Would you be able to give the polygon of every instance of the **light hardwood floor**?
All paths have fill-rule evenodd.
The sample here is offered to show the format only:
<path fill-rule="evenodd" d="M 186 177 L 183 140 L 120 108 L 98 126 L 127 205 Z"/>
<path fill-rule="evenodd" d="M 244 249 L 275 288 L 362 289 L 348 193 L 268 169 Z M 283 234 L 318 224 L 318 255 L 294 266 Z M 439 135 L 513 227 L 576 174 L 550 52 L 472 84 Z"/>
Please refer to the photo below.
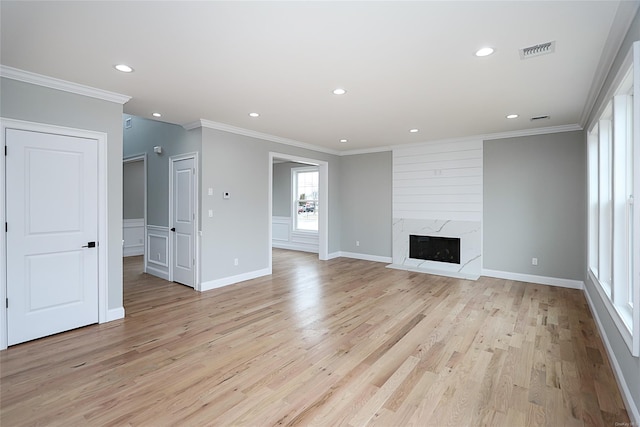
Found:
<path fill-rule="evenodd" d="M 1 381 L 0 423 L 3 427 L 29 425 L 91 426 L 309 425 L 452 426 L 598 425 L 609 426 L 629 421 L 602 343 L 581 291 L 487 278 L 475 282 L 388 269 L 383 264 L 342 258 L 321 262 L 314 255 L 274 249 L 274 275 L 202 293 L 143 274 L 140 257 L 124 259 L 126 319 L 95 325 L 19 345 L 0 353 Z"/>

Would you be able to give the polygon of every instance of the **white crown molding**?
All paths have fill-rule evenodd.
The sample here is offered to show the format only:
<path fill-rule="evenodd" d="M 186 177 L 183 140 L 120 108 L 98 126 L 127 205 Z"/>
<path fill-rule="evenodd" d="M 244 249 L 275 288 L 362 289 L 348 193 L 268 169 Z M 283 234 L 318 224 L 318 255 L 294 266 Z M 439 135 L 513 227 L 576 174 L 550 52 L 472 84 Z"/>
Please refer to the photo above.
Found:
<path fill-rule="evenodd" d="M 579 124 L 572 124 L 570 125 L 562 125 L 549 127 L 529 129 L 488 134 L 484 134 L 465 137 L 435 140 L 425 141 L 417 143 L 407 144 L 402 144 L 389 147 L 391 150 L 412 147 L 416 147 L 424 145 L 441 144 L 447 144 L 456 142 L 503 139 L 510 138 L 531 136 L 584 130 Z"/>
<path fill-rule="evenodd" d="M 34 73 L 3 65 L 0 64 L 0 77 L 6 78 L 49 88 L 76 94 L 99 99 L 120 104 L 124 104 L 130 100 L 130 96 L 120 94 L 75 83 Z"/>
<path fill-rule="evenodd" d="M 490 140 L 510 138 L 540 135 L 576 131 L 582 131 L 583 127 L 578 124 L 571 124 L 567 125 L 561 125 L 541 128 L 527 129 L 522 130 L 480 135 L 474 139 Z"/>
<path fill-rule="evenodd" d="M 343 156 L 384 152 L 392 151 L 396 149 L 429 144 L 449 143 L 456 142 L 474 140 L 490 140 L 539 135 L 584 130 L 581 126 L 577 124 L 555 126 L 551 127 L 529 129 L 505 132 L 471 136 L 467 137 L 425 141 L 418 143 L 376 147 L 365 149 L 338 151 L 293 140 L 263 133 L 222 123 L 211 121 L 203 119 L 182 125 L 186 130 L 190 130 L 198 128 L 209 128 L 269 141 L 339 156 Z"/>
<path fill-rule="evenodd" d="M 340 155 L 342 154 L 338 151 L 290 139 L 263 133 L 226 124 L 203 119 L 182 125 L 187 130 L 191 130 L 199 127 L 213 129 L 246 136 L 259 139 L 270 141 L 282 144 L 324 153 L 335 155 Z"/>
<path fill-rule="evenodd" d="M 341 151 L 339 155 L 342 156 L 354 155 L 363 154 L 368 154 L 392 151 L 393 147 L 391 146 L 381 146 L 379 147 L 375 147 L 362 149 L 358 149 Z"/>
<path fill-rule="evenodd" d="M 595 104 L 599 95 L 604 87 L 607 77 L 610 72 L 616 57 L 624 41 L 626 35 L 640 6 L 640 2 L 630 1 L 621 1 L 619 5 L 607 39 L 594 77 L 582 112 L 580 118 L 579 122 L 583 128 L 586 126 L 592 111 L 596 106 Z"/>

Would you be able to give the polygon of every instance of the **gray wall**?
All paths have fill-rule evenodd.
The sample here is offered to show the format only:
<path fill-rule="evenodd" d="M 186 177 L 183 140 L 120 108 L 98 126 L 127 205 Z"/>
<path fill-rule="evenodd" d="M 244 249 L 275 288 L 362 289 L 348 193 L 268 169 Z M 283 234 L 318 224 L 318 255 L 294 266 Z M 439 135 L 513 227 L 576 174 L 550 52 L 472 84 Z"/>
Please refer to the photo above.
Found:
<path fill-rule="evenodd" d="M 275 152 L 328 162 L 329 176 L 328 249 L 329 253 L 340 251 L 340 220 L 339 199 L 340 171 L 338 166 L 339 158 L 332 155 L 207 128 L 201 128 L 202 135 L 201 204 L 202 237 L 201 242 L 201 281 L 204 282 L 238 275 L 268 268 L 268 231 L 271 226 L 271 219 L 268 214 L 268 188 L 269 152 Z M 221 195 L 225 190 L 231 193 L 230 199 L 224 200 Z M 214 189 L 213 197 L 205 193 L 209 187 Z M 208 218 L 208 209 L 213 209 L 213 218 Z M 233 258 L 239 258 L 239 265 L 234 267 Z"/>
<path fill-rule="evenodd" d="M 273 183 L 272 216 L 291 217 L 292 191 L 291 187 L 292 183 L 291 178 L 291 168 L 303 166 L 298 163 L 288 162 L 283 163 L 274 163 L 273 168 Z"/>
<path fill-rule="evenodd" d="M 392 152 L 375 153 L 343 156 L 340 163 L 341 189 L 340 202 L 342 223 L 341 246 L 341 251 L 386 257 L 392 257 Z M 360 243 L 360 247 L 356 247 L 356 240 Z"/>
<path fill-rule="evenodd" d="M 107 200 L 108 205 L 107 218 L 109 250 L 107 255 L 108 285 L 108 309 L 117 309 L 123 307 L 122 292 L 122 132 L 122 105 L 115 103 L 3 78 L 0 78 L 0 110 L 2 117 L 55 125 L 79 129 L 103 132 L 107 134 Z"/>
<path fill-rule="evenodd" d="M 123 219 L 140 219 L 144 218 L 144 161 L 135 161 L 123 164 Z"/>
<path fill-rule="evenodd" d="M 131 118 L 132 122 L 132 127 L 124 130 L 124 143 L 122 155 L 124 158 L 147 153 L 147 225 L 169 226 L 169 158 L 174 155 L 201 151 L 199 134 L 186 131 L 183 127 L 176 125 L 129 115 L 124 115 L 120 119 L 121 127 L 124 119 Z M 162 146 L 163 152 L 159 155 L 153 152 L 153 146 Z"/>
<path fill-rule="evenodd" d="M 484 141 L 483 250 L 483 267 L 492 270 L 578 280 L 583 280 L 585 264 L 584 257 L 586 215 L 584 209 L 585 203 L 585 149 L 583 131 Z M 530 263 L 533 257 L 538 258 L 538 267 Z"/>
<path fill-rule="evenodd" d="M 618 365 L 633 398 L 636 410 L 640 410 L 640 358 L 632 356 L 630 351 L 619 332 L 609 312 L 601 300 L 595 284 L 589 279 L 585 268 L 583 275 L 585 283 L 585 290 L 589 295 L 594 305 L 596 315 L 600 320 L 612 349 Z M 633 42 L 640 40 L 640 14 L 637 14 L 634 19 L 621 48 L 616 57 L 614 64 L 598 97 L 598 103 L 602 102 L 606 93 L 609 89 L 625 57 L 632 48 Z M 589 122 L 597 119 L 592 112 Z M 586 213 L 589 209 L 585 203 L 582 210 Z M 587 234 L 586 225 L 583 232 Z M 584 181 L 588 181 L 585 173 Z M 637 329 L 640 325 L 635 325 Z"/>

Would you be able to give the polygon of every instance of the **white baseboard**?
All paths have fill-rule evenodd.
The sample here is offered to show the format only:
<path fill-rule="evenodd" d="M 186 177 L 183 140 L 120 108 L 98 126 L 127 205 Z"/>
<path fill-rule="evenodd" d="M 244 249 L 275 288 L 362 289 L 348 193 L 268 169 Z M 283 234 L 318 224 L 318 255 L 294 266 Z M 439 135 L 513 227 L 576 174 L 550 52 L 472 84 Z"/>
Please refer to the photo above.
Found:
<path fill-rule="evenodd" d="M 264 269 L 258 270 L 237 275 L 214 280 L 210 281 L 202 282 L 200 285 L 200 291 L 206 291 L 253 279 L 271 274 L 271 271 L 268 267 Z"/>
<path fill-rule="evenodd" d="M 612 365 L 614 374 L 616 378 L 618 385 L 621 390 L 624 402 L 631 420 L 631 426 L 640 426 L 640 410 L 636 405 L 616 357 L 605 330 L 602 324 L 598 313 L 588 292 L 584 288 L 584 293 L 592 315 L 595 321 L 606 348 L 607 353 Z"/>
<path fill-rule="evenodd" d="M 510 280 L 546 285 L 584 290 L 584 282 L 579 280 L 575 280 L 551 277 L 525 274 L 501 271 L 486 269 L 482 269 L 482 275 L 485 276 Z"/>
<path fill-rule="evenodd" d="M 272 247 L 274 248 L 299 251 L 305 252 L 316 253 L 320 252 L 319 251 L 317 245 L 313 246 L 313 245 L 298 244 L 296 243 L 280 241 L 272 240 Z"/>
<path fill-rule="evenodd" d="M 387 263 L 391 263 L 393 258 L 389 257 L 380 256 L 365 254 L 349 252 L 341 251 L 336 253 L 330 254 L 330 260 L 333 254 L 337 254 L 337 257 L 343 257 L 363 260 L 376 262 Z"/>
<path fill-rule="evenodd" d="M 169 273 L 155 268 L 151 265 L 147 263 L 146 272 L 147 273 L 163 279 L 169 281 Z"/>
<path fill-rule="evenodd" d="M 107 314 L 106 322 L 108 322 L 124 318 L 125 316 L 125 312 L 124 307 L 121 307 L 113 309 L 108 309 Z"/>
<path fill-rule="evenodd" d="M 127 246 L 123 247 L 123 257 L 135 256 L 144 255 L 144 244 L 140 244 L 140 245 L 131 246 Z"/>

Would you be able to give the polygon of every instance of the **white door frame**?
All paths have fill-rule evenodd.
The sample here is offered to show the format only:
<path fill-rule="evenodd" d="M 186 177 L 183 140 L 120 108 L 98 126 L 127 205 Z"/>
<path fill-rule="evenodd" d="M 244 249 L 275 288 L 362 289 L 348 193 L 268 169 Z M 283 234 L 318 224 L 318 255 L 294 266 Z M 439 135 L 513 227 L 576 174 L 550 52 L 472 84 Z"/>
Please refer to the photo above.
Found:
<path fill-rule="evenodd" d="M 108 318 L 108 296 L 107 292 L 108 276 L 108 265 L 107 261 L 108 247 L 108 234 L 107 211 L 108 206 L 107 189 L 107 133 L 99 132 L 5 118 L 0 118 L 0 145 L 6 149 L 6 129 L 12 129 L 84 138 L 97 140 L 98 150 L 98 248 L 98 315 L 99 323 L 107 322 Z M 7 295 L 6 266 L 7 258 L 6 235 L 3 231 L 0 247 L 0 294 L 0 350 L 6 349 L 8 342 L 8 333 L 7 312 L 5 302 Z M 0 223 L 6 223 L 6 157 L 3 156 L 0 166 Z"/>
<path fill-rule="evenodd" d="M 315 159 L 306 158 L 282 153 L 270 152 L 269 157 L 268 200 L 268 245 L 267 249 L 268 253 L 268 264 L 269 274 L 272 274 L 272 233 L 273 229 L 272 225 L 273 211 L 273 162 L 274 158 L 283 159 L 293 162 L 302 163 L 312 165 L 317 165 L 319 169 L 319 204 L 321 207 L 318 216 L 319 260 L 329 260 L 328 249 L 328 215 L 329 211 L 328 192 L 328 180 L 329 182 L 328 162 Z"/>
<path fill-rule="evenodd" d="M 182 160 L 193 158 L 195 171 L 194 176 L 195 181 L 194 186 L 194 207 L 195 218 L 193 228 L 193 252 L 195 256 L 194 277 L 194 290 L 201 291 L 199 270 L 200 246 L 200 237 L 198 232 L 199 226 L 199 196 L 198 153 L 194 152 L 169 157 L 169 230 L 173 227 L 174 218 L 173 217 L 173 191 L 174 187 L 173 176 L 173 163 Z M 169 281 L 173 281 L 173 262 L 175 254 L 173 253 L 175 233 L 169 232 L 169 277 Z"/>
<path fill-rule="evenodd" d="M 143 182 L 144 190 L 144 197 L 143 213 L 144 227 L 143 231 L 144 235 L 143 256 L 143 270 L 146 274 L 147 266 L 147 246 L 146 242 L 147 226 L 147 153 L 143 153 L 136 155 L 128 156 L 123 158 L 123 164 L 141 161 L 143 162 L 143 170 L 144 178 Z"/>

